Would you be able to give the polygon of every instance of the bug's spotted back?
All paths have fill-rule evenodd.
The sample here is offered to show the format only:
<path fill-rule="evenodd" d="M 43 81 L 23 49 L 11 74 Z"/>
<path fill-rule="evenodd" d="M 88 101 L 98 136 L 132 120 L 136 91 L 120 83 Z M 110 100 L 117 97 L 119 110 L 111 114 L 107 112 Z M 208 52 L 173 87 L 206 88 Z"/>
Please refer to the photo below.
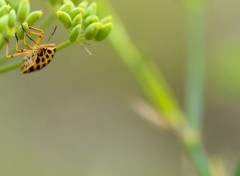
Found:
<path fill-rule="evenodd" d="M 40 46 L 38 50 L 33 50 L 31 53 L 24 57 L 24 59 L 20 73 L 21 74 L 30 73 L 34 71 L 40 70 L 50 63 L 53 58 L 56 51 L 56 47 L 50 47 Z"/>
<path fill-rule="evenodd" d="M 50 63 L 53 58 L 56 51 L 56 45 L 54 44 L 48 44 L 48 42 L 54 34 L 56 30 L 56 26 L 53 32 L 47 41 L 47 43 L 41 45 L 39 44 L 42 40 L 44 36 L 44 30 L 40 29 L 34 27 L 28 26 L 29 30 L 28 32 L 24 30 L 23 25 L 22 28 L 24 32 L 23 42 L 25 46 L 25 48 L 23 49 L 19 49 L 18 42 L 18 38 L 17 33 L 15 34 L 16 42 L 16 53 L 11 55 L 8 54 L 9 46 L 9 42 L 7 42 L 6 49 L 6 57 L 7 59 L 11 59 L 13 58 L 24 54 L 25 55 L 20 72 L 20 74 L 30 73 L 35 71 L 40 70 Z M 34 45 L 29 45 L 26 41 L 28 37 L 33 43 L 34 41 Z M 29 35 L 33 35 L 38 37 L 35 42 Z M 32 32 L 32 30 L 34 31 L 36 32 Z"/>

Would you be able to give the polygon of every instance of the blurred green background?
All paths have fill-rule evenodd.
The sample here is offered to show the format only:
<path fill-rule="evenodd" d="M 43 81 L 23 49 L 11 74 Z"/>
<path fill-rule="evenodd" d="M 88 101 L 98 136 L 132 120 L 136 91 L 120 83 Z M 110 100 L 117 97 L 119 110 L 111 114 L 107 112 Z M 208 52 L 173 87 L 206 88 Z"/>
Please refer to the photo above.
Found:
<path fill-rule="evenodd" d="M 129 71 L 106 41 L 99 43 L 93 43 L 88 47 L 94 55 L 90 56 L 80 45 L 75 44 L 56 54 L 53 62 L 44 70 L 27 75 L 19 76 L 17 70 L 1 75 L 0 128 L 0 175 L 7 176 L 60 176 L 73 175 L 96 176 L 160 176 L 191 175 L 191 165 L 187 163 L 180 146 L 175 137 L 167 132 L 159 129 L 134 113 L 129 105 L 130 101 L 136 98 L 145 98 Z M 205 108 L 203 126 L 203 135 L 206 148 L 211 156 L 219 156 L 223 158 L 229 172 L 231 171 L 238 154 L 240 146 L 239 134 L 240 114 L 239 104 L 240 100 L 240 31 L 239 12 L 240 2 L 235 0 L 212 0 L 208 3 L 207 18 L 207 64 L 204 100 Z M 151 56 L 160 68 L 183 107 L 185 93 L 186 57 L 186 23 L 184 10 L 176 0 L 151 0 L 145 1 L 111 0 L 112 4 L 121 17 L 137 47 L 145 54 Z M 68 38 L 61 23 L 55 21 L 45 32 L 48 37 L 57 24 L 58 29 L 51 42 L 58 44 Z M 47 11 L 46 7 L 39 1 L 30 1 L 33 9 Z M 4 54 L 4 49 L 0 52 Z"/>

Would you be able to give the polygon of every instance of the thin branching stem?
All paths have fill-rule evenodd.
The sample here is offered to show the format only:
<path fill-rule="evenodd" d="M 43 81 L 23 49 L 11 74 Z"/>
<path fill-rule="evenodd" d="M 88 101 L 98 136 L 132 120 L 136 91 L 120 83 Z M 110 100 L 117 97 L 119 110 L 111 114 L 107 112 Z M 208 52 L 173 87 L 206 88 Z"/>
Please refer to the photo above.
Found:
<path fill-rule="evenodd" d="M 63 42 L 56 47 L 56 51 L 59 51 L 63 49 L 72 44 L 73 43 L 68 40 L 64 41 L 66 42 Z"/>
<path fill-rule="evenodd" d="M 188 9 L 186 7 L 187 37 L 187 58 L 188 60 L 186 80 L 187 80 L 186 91 L 186 116 L 191 126 L 195 129 L 201 139 L 201 130 L 203 114 L 203 101 L 204 81 L 204 77 L 206 56 L 206 52 L 205 45 L 206 45 L 205 38 L 205 6 L 201 6 L 203 7 L 196 10 Z M 208 157 L 202 144 L 194 148 L 191 150 L 187 150 L 193 162 L 194 162 L 199 175 L 200 176 L 210 176 Z"/>
<path fill-rule="evenodd" d="M 205 65 L 206 55 L 205 44 L 206 46 L 205 37 L 205 17 L 204 10 L 200 10 L 198 11 L 191 11 L 186 13 L 187 23 L 187 43 L 188 41 L 187 53 L 188 63 L 187 67 L 187 71 L 186 100 L 186 113 L 189 120 L 193 127 L 194 127 L 201 132 L 201 126 L 203 111 L 203 97 L 204 79 Z"/>
<path fill-rule="evenodd" d="M 22 63 L 22 61 L 18 61 L 12 64 L 0 67 L 0 74 L 8 72 L 12 70 L 18 69 L 21 65 Z"/>
<path fill-rule="evenodd" d="M 178 104 L 174 95 L 171 91 L 167 83 L 159 70 L 157 71 L 156 67 L 154 67 L 152 63 L 151 58 L 144 58 L 142 53 L 136 48 L 133 42 L 132 42 L 124 25 L 121 21 L 117 14 L 109 4 L 108 0 L 102 0 L 102 5 L 105 6 L 101 8 L 103 12 L 107 12 L 113 14 L 114 24 L 115 28 L 114 29 L 109 37 L 110 44 L 120 57 L 126 64 L 130 70 L 133 74 L 135 78 L 146 95 L 155 107 L 163 116 L 160 116 L 166 121 L 175 129 L 184 148 L 186 153 L 195 165 L 197 171 L 199 176 L 209 176 L 208 158 L 205 153 L 201 138 L 198 130 L 192 127 L 188 120 L 185 116 Z"/>

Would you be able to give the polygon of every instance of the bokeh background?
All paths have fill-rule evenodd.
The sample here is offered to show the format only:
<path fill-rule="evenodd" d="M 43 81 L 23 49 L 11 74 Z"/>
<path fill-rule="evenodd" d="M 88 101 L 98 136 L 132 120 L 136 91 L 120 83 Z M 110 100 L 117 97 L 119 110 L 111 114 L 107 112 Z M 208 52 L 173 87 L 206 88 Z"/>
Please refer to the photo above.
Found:
<path fill-rule="evenodd" d="M 93 43 L 88 47 L 94 55 L 90 56 L 81 46 L 76 44 L 69 47 L 56 54 L 53 62 L 44 70 L 28 75 L 19 76 L 17 70 L 1 75 L 0 128 L 0 175 L 9 176 L 60 176 L 73 175 L 96 176 L 160 176 L 190 175 L 191 165 L 186 163 L 179 143 L 174 135 L 160 129 L 146 121 L 133 111 L 129 105 L 130 100 L 137 98 L 146 99 L 127 68 L 110 46 L 107 41 L 99 43 Z M 203 126 L 203 137 L 206 148 L 210 155 L 222 157 L 230 173 L 232 169 L 239 151 L 240 145 L 239 135 L 240 131 L 240 111 L 239 107 L 240 99 L 240 10 L 240 1 L 234 0 L 211 0 L 208 4 L 206 23 L 207 23 L 207 63 L 204 102 L 205 108 Z M 137 47 L 154 59 L 183 107 L 185 90 L 186 58 L 186 27 L 185 12 L 176 0 L 150 0 L 146 1 L 132 0 L 111 0 L 112 4 L 121 17 Z M 53 28 L 57 25 L 58 29 L 51 42 L 58 44 L 66 39 L 67 35 L 61 24 L 56 21 L 45 31 L 46 36 L 51 34 Z M 30 1 L 33 9 L 47 11 L 47 9 L 41 1 Z"/>

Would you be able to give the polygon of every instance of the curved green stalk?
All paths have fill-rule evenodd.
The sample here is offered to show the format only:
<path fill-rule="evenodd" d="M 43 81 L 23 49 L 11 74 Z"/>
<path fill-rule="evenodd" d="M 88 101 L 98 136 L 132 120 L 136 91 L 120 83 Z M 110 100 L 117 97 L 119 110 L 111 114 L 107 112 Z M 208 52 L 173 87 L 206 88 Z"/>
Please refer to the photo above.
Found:
<path fill-rule="evenodd" d="M 19 68 L 22 64 L 22 60 L 20 61 L 18 61 L 12 64 L 0 67 L 0 74 L 11 71 L 12 70 Z"/>
<path fill-rule="evenodd" d="M 203 1 L 202 6 L 196 9 L 190 9 L 186 8 L 187 28 L 187 60 L 188 58 L 187 72 L 186 81 L 187 79 L 186 92 L 186 116 L 188 120 L 191 125 L 198 133 L 201 139 L 201 132 L 203 109 L 203 101 L 204 77 L 206 56 L 205 41 L 205 5 Z M 191 150 L 188 152 L 194 163 L 195 161 L 200 176 L 209 176 L 210 174 L 208 160 L 207 155 L 203 146 L 198 146 L 192 152 Z"/>
<path fill-rule="evenodd" d="M 166 81 L 161 73 L 154 65 L 153 60 L 146 60 L 135 46 L 131 40 L 126 30 L 124 25 L 121 21 L 117 14 L 113 11 L 111 7 L 108 6 L 109 3 L 106 1 L 102 1 L 101 5 L 105 5 L 100 8 L 104 13 L 108 13 L 113 14 L 114 24 L 114 28 L 108 38 L 111 45 L 120 57 L 125 63 L 133 74 L 135 78 L 147 96 L 161 113 L 164 117 L 167 122 L 176 130 L 180 130 L 181 126 L 185 123 L 184 116 L 177 102 L 175 97 L 171 91 Z"/>
<path fill-rule="evenodd" d="M 60 44 L 56 47 L 56 51 L 59 51 L 72 44 L 73 43 L 68 40 L 66 40 L 66 41 Z"/>
<path fill-rule="evenodd" d="M 202 114 L 203 108 L 203 97 L 204 77 L 206 56 L 205 43 L 206 45 L 205 38 L 205 19 L 204 10 L 200 10 L 196 11 L 187 11 L 187 40 L 188 44 L 187 53 L 188 60 L 187 73 L 186 98 L 186 113 L 189 120 L 192 126 L 196 128 L 197 130 L 201 131 Z"/>
<path fill-rule="evenodd" d="M 106 0 L 101 0 L 103 7 L 99 8 L 105 13 L 109 13 L 113 14 L 114 24 L 114 29 L 108 39 L 111 45 L 120 57 L 125 63 L 133 74 L 133 75 L 146 95 L 154 105 L 156 109 L 160 112 L 165 121 L 176 131 L 178 136 L 184 147 L 185 151 L 196 167 L 199 176 L 209 176 L 210 174 L 208 163 L 208 159 L 205 153 L 204 149 L 199 132 L 196 128 L 193 128 L 190 124 L 188 120 L 183 113 L 176 100 L 167 83 L 161 73 L 156 68 L 150 59 L 146 60 L 141 53 L 135 46 L 131 40 L 125 27 L 118 16 L 113 10 L 113 8 L 109 7 L 109 2 Z"/>

